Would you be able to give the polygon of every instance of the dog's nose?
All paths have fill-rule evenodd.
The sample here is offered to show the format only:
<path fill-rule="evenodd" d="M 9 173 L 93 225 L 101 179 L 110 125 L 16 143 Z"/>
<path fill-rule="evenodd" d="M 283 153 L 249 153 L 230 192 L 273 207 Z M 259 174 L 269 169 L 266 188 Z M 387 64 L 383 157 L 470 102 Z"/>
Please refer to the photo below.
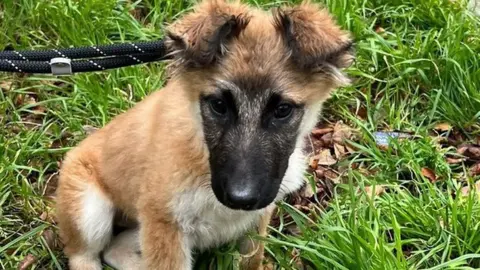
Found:
<path fill-rule="evenodd" d="M 237 209 L 247 210 L 251 210 L 254 208 L 258 201 L 258 196 L 257 192 L 253 192 L 249 190 L 245 189 L 232 188 L 226 190 L 226 201 L 228 205 L 232 208 Z"/>

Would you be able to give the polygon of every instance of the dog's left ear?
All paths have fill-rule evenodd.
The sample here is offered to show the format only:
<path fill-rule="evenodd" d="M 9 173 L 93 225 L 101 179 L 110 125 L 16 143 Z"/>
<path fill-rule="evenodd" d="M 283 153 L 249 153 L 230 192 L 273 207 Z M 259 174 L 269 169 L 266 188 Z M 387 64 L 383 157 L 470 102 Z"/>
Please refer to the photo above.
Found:
<path fill-rule="evenodd" d="M 188 13 L 170 26 L 167 30 L 166 43 L 171 54 L 185 66 L 194 67 L 204 67 L 212 64 L 224 54 L 228 47 L 228 43 L 233 39 L 237 37 L 247 25 L 249 21 L 247 13 L 247 7 L 239 3 L 228 3 L 223 0 L 205 0 L 194 8 L 193 12 Z"/>
<path fill-rule="evenodd" d="M 321 71 L 334 76 L 334 79 L 343 80 L 338 77 L 340 69 L 349 67 L 352 63 L 354 58 L 353 42 L 347 32 L 340 29 L 340 28 L 327 11 L 316 4 L 310 3 L 310 1 L 305 1 L 298 6 L 281 8 L 274 10 L 274 23 L 276 28 L 284 38 L 284 41 L 291 58 L 297 67 L 305 71 Z"/>

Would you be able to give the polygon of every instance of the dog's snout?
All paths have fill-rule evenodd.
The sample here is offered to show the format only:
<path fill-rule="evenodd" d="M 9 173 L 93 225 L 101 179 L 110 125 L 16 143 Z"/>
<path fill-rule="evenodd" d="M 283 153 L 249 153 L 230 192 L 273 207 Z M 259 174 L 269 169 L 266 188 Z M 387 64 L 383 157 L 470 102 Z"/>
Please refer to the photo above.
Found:
<path fill-rule="evenodd" d="M 258 197 L 259 191 L 255 191 L 248 187 L 243 187 L 245 188 L 239 187 L 231 186 L 225 189 L 225 200 L 229 207 L 236 209 L 249 210 L 254 209 L 258 202 Z"/>

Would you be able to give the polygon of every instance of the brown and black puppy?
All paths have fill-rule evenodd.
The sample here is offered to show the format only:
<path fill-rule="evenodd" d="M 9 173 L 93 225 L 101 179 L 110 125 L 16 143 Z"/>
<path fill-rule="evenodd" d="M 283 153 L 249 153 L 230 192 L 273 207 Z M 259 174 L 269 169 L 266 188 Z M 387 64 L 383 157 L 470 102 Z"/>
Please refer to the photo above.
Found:
<path fill-rule="evenodd" d="M 274 203 L 302 186 L 305 161 L 302 153 L 304 138 L 315 125 L 323 103 L 334 88 L 348 81 L 340 70 L 350 65 L 353 58 L 349 36 L 337 26 L 326 11 L 308 2 L 292 7 L 266 11 L 239 3 L 216 0 L 202 2 L 168 28 L 166 39 L 174 60 L 171 66 L 172 77 L 163 89 L 154 93 L 125 113 L 118 116 L 103 128 L 92 134 L 66 155 L 61 171 L 57 200 L 59 226 L 71 270 L 101 269 L 99 254 L 110 244 L 114 216 L 118 212 L 139 224 L 138 237 L 134 230 L 115 239 L 113 243 L 132 243 L 141 253 L 141 262 L 132 254 L 117 248 L 107 250 L 108 258 L 120 259 L 118 268 L 175 269 L 191 269 L 191 250 L 210 248 L 239 238 L 249 230 L 257 229 L 264 236 Z M 259 268 L 263 253 L 263 245 L 247 245 L 253 255 L 242 264 L 249 269 Z"/>

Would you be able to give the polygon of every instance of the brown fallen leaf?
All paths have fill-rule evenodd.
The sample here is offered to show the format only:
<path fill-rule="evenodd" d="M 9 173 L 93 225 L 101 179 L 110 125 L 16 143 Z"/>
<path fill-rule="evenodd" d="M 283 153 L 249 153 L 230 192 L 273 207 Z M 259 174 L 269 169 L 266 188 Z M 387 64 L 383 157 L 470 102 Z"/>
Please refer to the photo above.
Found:
<path fill-rule="evenodd" d="M 337 184 L 340 182 L 339 175 L 335 172 L 332 170 L 327 170 L 324 175 L 325 175 L 325 178 L 328 179 L 334 183 Z"/>
<path fill-rule="evenodd" d="M 346 156 L 346 150 L 345 146 L 342 145 L 337 143 L 334 143 L 334 149 L 335 157 L 339 160 Z"/>
<path fill-rule="evenodd" d="M 368 111 L 366 107 L 363 105 L 359 106 L 358 106 L 350 108 L 350 112 L 358 117 L 359 119 L 364 120 L 366 119 L 368 115 Z"/>
<path fill-rule="evenodd" d="M 325 146 L 330 146 L 333 142 L 333 135 L 332 133 L 328 133 L 326 134 L 321 137 L 321 140 Z"/>
<path fill-rule="evenodd" d="M 9 91 L 11 89 L 12 85 L 13 82 L 11 81 L 3 81 L 1 82 L 0 83 L 0 90 L 7 91 Z"/>
<path fill-rule="evenodd" d="M 338 143 L 343 145 L 345 144 L 345 140 L 348 140 L 352 138 L 353 134 L 352 129 L 348 126 L 344 124 L 342 124 L 344 123 L 340 121 L 335 124 L 333 133 L 332 138 L 335 143 Z"/>
<path fill-rule="evenodd" d="M 464 145 L 460 146 L 457 150 L 457 153 L 471 159 L 476 160 L 480 160 L 480 145 L 472 144 L 466 144 L 468 145 Z"/>
<path fill-rule="evenodd" d="M 437 181 L 437 177 L 434 171 L 428 168 L 425 167 L 421 169 L 421 171 L 422 175 L 427 178 L 433 183 Z"/>
<path fill-rule="evenodd" d="M 98 130 L 98 128 L 88 125 L 85 125 L 82 127 L 86 135 L 90 135 L 94 133 L 94 132 Z"/>
<path fill-rule="evenodd" d="M 317 170 L 315 170 L 314 175 L 316 178 L 317 179 L 322 179 L 324 178 L 329 180 L 336 184 L 339 183 L 339 174 L 338 174 L 333 170 L 332 169 L 321 166 L 318 166 Z"/>
<path fill-rule="evenodd" d="M 446 160 L 448 164 L 456 164 L 464 162 L 467 159 L 463 158 L 455 158 L 447 157 Z"/>
<path fill-rule="evenodd" d="M 385 33 L 385 29 L 382 27 L 379 26 L 375 28 L 375 32 L 378 34 L 382 34 Z"/>
<path fill-rule="evenodd" d="M 383 185 L 377 185 L 373 188 L 372 186 L 366 186 L 365 188 L 365 192 L 368 197 L 372 198 L 372 193 L 373 191 L 373 196 L 378 196 L 382 195 L 385 191 L 385 189 Z"/>
<path fill-rule="evenodd" d="M 126 3 L 129 3 L 130 7 L 129 13 L 137 20 L 141 21 L 142 20 L 148 15 L 149 11 L 145 6 L 137 6 L 139 5 L 133 6 L 133 0 L 130 0 Z"/>
<path fill-rule="evenodd" d="M 312 157 L 311 155 L 309 162 L 309 166 L 312 170 L 316 170 L 318 166 L 318 162 L 319 160 L 317 155 L 313 155 Z"/>
<path fill-rule="evenodd" d="M 275 269 L 273 261 L 268 257 L 264 259 L 266 260 L 265 261 L 263 265 L 263 270 L 273 270 Z"/>
<path fill-rule="evenodd" d="M 25 97 L 25 98 L 24 102 L 29 105 L 35 105 L 37 102 L 34 96 L 30 95 L 27 94 Z"/>
<path fill-rule="evenodd" d="M 39 105 L 37 106 L 35 106 L 34 110 L 33 108 L 33 113 L 38 115 L 42 115 L 43 114 L 47 111 L 46 107 Z"/>
<path fill-rule="evenodd" d="M 448 144 L 454 146 L 459 146 L 466 141 L 466 139 L 464 135 L 460 132 L 455 130 L 453 130 L 448 138 Z"/>
<path fill-rule="evenodd" d="M 293 261 L 294 269 L 305 269 L 305 266 L 302 261 L 300 253 L 300 250 L 296 249 L 298 248 L 293 248 L 292 253 L 291 251 L 291 256 Z"/>
<path fill-rule="evenodd" d="M 464 186 L 466 187 L 462 187 L 460 191 L 460 195 L 464 197 L 468 196 L 470 189 L 470 187 L 468 186 Z"/>
<path fill-rule="evenodd" d="M 301 191 L 300 196 L 304 198 L 310 198 L 314 196 L 315 194 L 314 190 L 313 189 L 311 184 L 309 183 L 307 183 L 303 189 Z"/>
<path fill-rule="evenodd" d="M 322 165 L 327 166 L 333 165 L 337 163 L 337 160 L 334 158 L 332 156 L 329 149 L 324 149 L 317 155 L 318 159 L 318 165 Z"/>
<path fill-rule="evenodd" d="M 48 218 L 48 214 L 45 210 L 44 213 L 43 211 L 39 218 L 44 221 Z"/>
<path fill-rule="evenodd" d="M 319 136 L 329 133 L 333 132 L 333 128 L 327 127 L 325 128 L 317 128 L 312 131 L 311 134 L 315 136 Z"/>
<path fill-rule="evenodd" d="M 357 151 L 357 149 L 351 145 L 350 144 L 346 144 L 346 146 L 345 146 L 347 150 L 349 153 L 353 153 Z"/>
<path fill-rule="evenodd" d="M 49 229 L 47 229 L 42 233 L 42 237 L 43 237 L 47 245 L 50 249 L 50 250 L 54 250 L 58 247 L 57 242 L 56 235 L 53 230 Z"/>
<path fill-rule="evenodd" d="M 285 229 L 286 234 L 294 236 L 298 236 L 301 235 L 301 231 L 297 225 L 296 224 L 293 224 L 286 226 Z"/>
<path fill-rule="evenodd" d="M 476 163 L 473 167 L 470 168 L 470 173 L 473 177 L 474 176 L 480 175 L 480 162 Z"/>
<path fill-rule="evenodd" d="M 55 172 L 50 175 L 46 176 L 46 184 L 43 191 L 43 196 L 47 197 L 50 196 L 54 196 L 57 188 L 58 187 L 59 173 L 60 172 Z"/>
<path fill-rule="evenodd" d="M 24 100 L 25 98 L 23 94 L 18 94 L 17 96 L 16 94 L 14 101 L 14 105 L 18 107 L 22 106 L 24 104 Z"/>
<path fill-rule="evenodd" d="M 468 196 L 471 189 L 471 186 L 466 186 L 461 188 L 460 193 L 461 196 L 466 197 Z M 474 187 L 473 187 L 476 193 L 480 200 L 480 181 L 477 181 L 474 185 Z"/>
<path fill-rule="evenodd" d="M 453 127 L 450 124 L 446 123 L 441 123 L 437 124 L 434 128 L 434 129 L 442 132 L 448 131 Z"/>
<path fill-rule="evenodd" d="M 31 265 L 35 263 L 37 259 L 34 255 L 30 254 L 28 254 L 20 263 L 18 269 L 19 270 L 24 270 L 28 269 Z"/>

